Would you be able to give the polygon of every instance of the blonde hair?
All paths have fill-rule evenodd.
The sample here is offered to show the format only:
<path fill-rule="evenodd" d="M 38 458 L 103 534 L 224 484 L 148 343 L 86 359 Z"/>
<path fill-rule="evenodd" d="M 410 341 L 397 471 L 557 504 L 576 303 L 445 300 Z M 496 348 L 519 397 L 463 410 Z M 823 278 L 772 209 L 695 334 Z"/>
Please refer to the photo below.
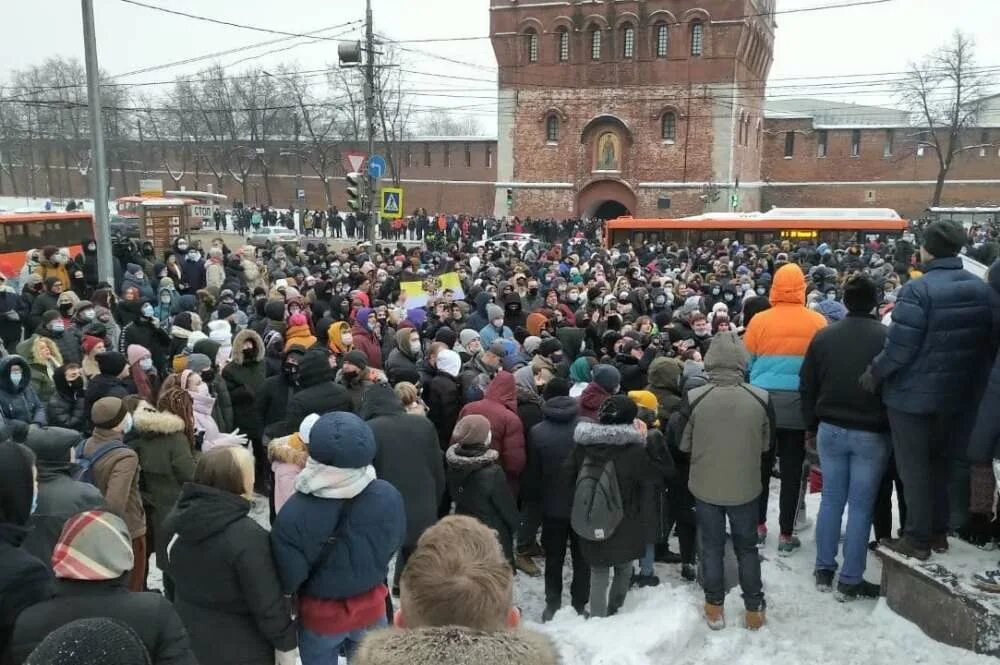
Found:
<path fill-rule="evenodd" d="M 444 518 L 423 533 L 401 576 L 401 611 L 408 628 L 456 625 L 489 632 L 504 631 L 513 602 L 513 573 L 494 532 L 476 519 L 466 516 L 452 515 Z"/>
<path fill-rule="evenodd" d="M 232 493 L 252 500 L 252 490 L 255 478 L 254 459 L 251 453 L 243 447 L 237 446 L 224 446 L 210 451 L 202 455 L 197 465 L 194 476 L 194 482 Z"/>
<path fill-rule="evenodd" d="M 394 388 L 394 392 L 401 402 L 404 407 L 408 407 L 417 401 L 419 395 L 416 386 L 410 382 L 403 381 L 396 384 Z"/>

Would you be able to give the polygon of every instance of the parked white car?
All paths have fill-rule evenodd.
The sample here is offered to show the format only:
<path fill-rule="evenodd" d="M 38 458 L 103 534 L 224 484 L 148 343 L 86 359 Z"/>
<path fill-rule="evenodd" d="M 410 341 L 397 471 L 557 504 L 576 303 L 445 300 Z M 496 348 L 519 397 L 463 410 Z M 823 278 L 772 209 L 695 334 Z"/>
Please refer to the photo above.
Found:
<path fill-rule="evenodd" d="M 519 251 L 524 249 L 530 243 L 534 243 L 534 247 L 543 247 L 545 244 L 535 236 L 531 234 L 510 232 L 497 235 L 487 239 L 474 242 L 473 246 L 477 248 L 483 247 L 488 243 L 499 245 L 506 242 L 509 246 L 516 247 Z"/>
<path fill-rule="evenodd" d="M 247 243 L 259 248 L 270 248 L 275 245 L 298 242 L 299 235 L 293 230 L 278 226 L 271 227 L 265 226 L 261 226 L 258 230 L 250 234 L 247 239 Z"/>

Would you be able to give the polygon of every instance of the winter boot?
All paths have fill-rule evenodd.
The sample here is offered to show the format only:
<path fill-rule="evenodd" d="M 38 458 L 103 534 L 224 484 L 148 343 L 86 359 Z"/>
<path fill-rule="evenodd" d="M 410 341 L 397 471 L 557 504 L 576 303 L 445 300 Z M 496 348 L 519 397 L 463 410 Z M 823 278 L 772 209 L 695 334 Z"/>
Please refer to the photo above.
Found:
<path fill-rule="evenodd" d="M 797 536 L 780 536 L 779 540 L 778 551 L 779 556 L 786 557 L 792 554 L 801 547 L 801 542 Z"/>
<path fill-rule="evenodd" d="M 542 617 L 542 622 L 545 623 L 549 622 L 560 609 L 560 603 L 547 603 L 543 612 Z"/>
<path fill-rule="evenodd" d="M 932 535 L 930 541 L 930 545 L 931 549 L 934 553 L 941 554 L 947 553 L 949 550 L 949 546 L 948 539 L 946 534 Z"/>
<path fill-rule="evenodd" d="M 766 616 L 764 608 L 755 611 L 747 610 L 745 616 L 745 625 L 748 630 L 755 631 L 760 630 L 766 622 Z"/>
<path fill-rule="evenodd" d="M 681 559 L 680 554 L 671 551 L 668 545 L 663 545 L 661 546 L 657 545 L 655 551 L 655 556 L 654 558 L 656 562 L 667 564 L 676 564 L 681 563 Z"/>
<path fill-rule="evenodd" d="M 697 576 L 697 572 L 696 568 L 694 564 L 682 564 L 681 571 L 681 577 L 685 580 L 691 582 L 696 581 Z"/>
<path fill-rule="evenodd" d="M 721 630 L 725 628 L 724 606 L 709 603 L 705 603 L 704 608 L 704 617 L 710 629 L 715 630 Z"/>
<path fill-rule="evenodd" d="M 660 585 L 660 579 L 655 574 L 645 575 L 633 572 L 631 580 L 630 587 L 636 587 L 640 588 L 647 587 L 655 587 Z"/>
<path fill-rule="evenodd" d="M 816 589 L 821 592 L 828 593 L 833 590 L 834 571 L 828 570 L 816 570 L 814 574 Z"/>
<path fill-rule="evenodd" d="M 929 560 L 931 553 L 930 549 L 920 547 L 913 542 L 909 537 L 904 536 L 896 539 L 883 539 L 880 543 L 881 546 L 891 551 L 906 557 L 913 558 L 922 561 Z"/>
<path fill-rule="evenodd" d="M 518 548 L 518 555 L 530 558 L 540 557 L 544 557 L 544 551 L 540 545 L 537 542 L 534 541 L 522 548 Z"/>
<path fill-rule="evenodd" d="M 537 577 L 541 575 L 541 570 L 533 560 L 523 555 L 517 555 L 515 558 L 515 565 L 517 569 L 532 577 Z"/>
<path fill-rule="evenodd" d="M 881 594 L 881 589 L 879 585 L 862 580 L 856 584 L 846 584 L 842 582 L 838 583 L 836 597 L 839 602 L 845 602 L 857 599 L 878 599 Z"/>

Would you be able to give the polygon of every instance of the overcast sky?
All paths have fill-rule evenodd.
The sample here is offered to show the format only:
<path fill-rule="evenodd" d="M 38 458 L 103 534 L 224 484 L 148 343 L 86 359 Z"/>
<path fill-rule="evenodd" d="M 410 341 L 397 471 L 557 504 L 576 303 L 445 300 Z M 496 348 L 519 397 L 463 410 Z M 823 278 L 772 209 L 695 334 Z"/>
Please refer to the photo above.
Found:
<path fill-rule="evenodd" d="M 770 94 L 780 97 L 809 96 L 855 103 L 884 104 L 894 101 L 886 79 L 946 40 L 955 29 L 963 29 L 977 40 L 979 65 L 997 67 L 993 75 L 1000 85 L 1000 0 L 895 0 L 879 5 L 779 15 L 775 60 L 771 73 Z M 281 43 L 255 49 L 251 46 L 280 37 L 244 29 L 215 25 L 134 6 L 118 0 L 95 0 L 99 58 L 102 68 L 114 75 L 226 49 L 245 49 L 218 59 L 223 64 L 297 44 L 294 48 L 232 66 L 232 74 L 252 64 L 273 67 L 282 62 L 296 63 L 299 69 L 315 70 L 336 61 L 336 43 L 287 38 Z M 407 48 L 436 54 L 440 59 L 412 51 L 402 53 L 405 68 L 423 74 L 405 74 L 408 87 L 426 91 L 415 103 L 423 107 L 461 107 L 461 112 L 477 115 L 486 134 L 495 133 L 495 62 L 488 38 L 470 41 L 405 44 Z M 24 67 L 54 55 L 83 58 L 80 0 L 2 0 L 4 36 L 0 44 L 0 78 L 6 78 L 6 70 Z M 152 4 L 201 15 L 301 34 L 364 18 L 364 0 L 142 0 Z M 487 36 L 489 32 L 489 0 L 373 0 L 377 33 L 398 40 Z M 176 67 L 118 79 L 123 82 L 160 81 L 197 71 L 204 63 Z M 848 74 L 872 74 L 870 86 L 830 87 L 831 80 L 800 80 L 804 77 L 840 76 Z M 778 11 L 835 4 L 845 0 L 777 0 Z M 351 27 L 348 35 L 362 37 L 362 29 Z M 336 36 L 345 29 L 323 33 Z"/>

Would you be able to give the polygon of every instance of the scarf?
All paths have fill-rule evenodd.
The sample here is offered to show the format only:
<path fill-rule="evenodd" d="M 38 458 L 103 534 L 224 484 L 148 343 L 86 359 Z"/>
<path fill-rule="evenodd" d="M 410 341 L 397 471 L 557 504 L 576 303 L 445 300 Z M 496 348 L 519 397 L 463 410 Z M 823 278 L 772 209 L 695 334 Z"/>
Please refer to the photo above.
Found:
<path fill-rule="evenodd" d="M 361 493 L 370 483 L 376 479 L 376 473 L 372 465 L 357 469 L 344 469 L 321 464 L 310 457 L 296 479 L 295 488 L 298 492 L 326 499 L 351 499 Z"/>

